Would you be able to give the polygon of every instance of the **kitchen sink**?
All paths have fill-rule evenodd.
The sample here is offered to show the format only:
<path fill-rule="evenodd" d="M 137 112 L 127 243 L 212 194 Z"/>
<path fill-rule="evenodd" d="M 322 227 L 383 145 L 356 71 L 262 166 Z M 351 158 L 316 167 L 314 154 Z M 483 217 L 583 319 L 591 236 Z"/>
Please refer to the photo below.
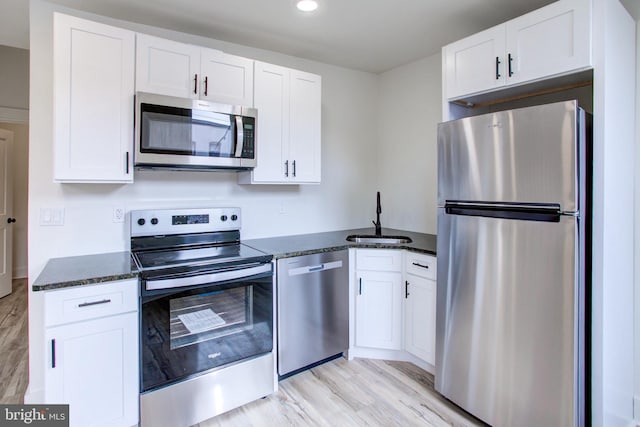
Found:
<path fill-rule="evenodd" d="M 412 239 L 408 237 L 404 236 L 387 236 L 365 235 L 350 235 L 345 239 L 348 241 L 357 243 L 382 244 L 398 244 L 411 243 Z"/>

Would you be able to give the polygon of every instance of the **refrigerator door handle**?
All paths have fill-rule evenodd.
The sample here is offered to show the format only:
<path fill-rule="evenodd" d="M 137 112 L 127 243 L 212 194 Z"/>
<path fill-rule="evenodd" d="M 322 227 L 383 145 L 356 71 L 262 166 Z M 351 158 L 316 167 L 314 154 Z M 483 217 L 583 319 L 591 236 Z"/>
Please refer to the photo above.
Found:
<path fill-rule="evenodd" d="M 559 222 L 562 212 L 559 204 L 521 203 L 494 203 L 451 201 L 447 201 L 444 206 L 446 214 L 459 215 L 488 217 L 492 218 L 511 219 L 551 222 Z"/>

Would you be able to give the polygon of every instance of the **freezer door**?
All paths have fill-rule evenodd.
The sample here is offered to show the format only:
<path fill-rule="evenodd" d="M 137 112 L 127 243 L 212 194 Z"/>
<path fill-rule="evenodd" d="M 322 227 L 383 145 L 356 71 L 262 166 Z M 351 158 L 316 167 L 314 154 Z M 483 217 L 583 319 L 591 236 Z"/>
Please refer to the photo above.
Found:
<path fill-rule="evenodd" d="M 577 188 L 578 179 L 577 118 L 578 110 L 576 101 L 562 102 L 489 114 L 438 124 L 438 205 L 443 206 L 446 200 L 543 203 L 558 203 L 564 211 L 578 211 Z"/>
<path fill-rule="evenodd" d="M 582 379 L 582 286 L 579 276 L 578 219 L 563 215 L 559 222 L 528 221 L 472 216 L 449 215 L 439 208 L 438 225 L 438 252 L 436 363 L 435 384 L 437 390 L 449 399 L 495 427 L 534 426 L 577 426 L 581 423 Z"/>

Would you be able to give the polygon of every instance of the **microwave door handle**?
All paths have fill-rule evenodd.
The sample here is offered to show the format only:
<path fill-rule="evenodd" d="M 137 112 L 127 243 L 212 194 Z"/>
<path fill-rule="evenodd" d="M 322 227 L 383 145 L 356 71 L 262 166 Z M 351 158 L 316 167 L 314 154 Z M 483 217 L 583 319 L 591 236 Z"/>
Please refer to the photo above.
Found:
<path fill-rule="evenodd" d="M 241 116 L 235 116 L 236 128 L 236 142 L 235 158 L 241 158 L 243 150 L 244 142 L 243 120 Z"/>

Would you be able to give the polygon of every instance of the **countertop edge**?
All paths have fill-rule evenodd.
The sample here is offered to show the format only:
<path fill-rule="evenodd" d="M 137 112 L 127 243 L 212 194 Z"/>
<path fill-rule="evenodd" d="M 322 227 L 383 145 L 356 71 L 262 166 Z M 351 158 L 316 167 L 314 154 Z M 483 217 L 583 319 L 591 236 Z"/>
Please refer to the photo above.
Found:
<path fill-rule="evenodd" d="M 111 275 L 81 279 L 39 285 L 35 284 L 31 286 L 34 292 L 45 291 L 67 288 L 85 286 L 115 281 L 118 281 L 136 278 L 138 277 L 138 272 L 131 272 L 133 273 Z"/>

